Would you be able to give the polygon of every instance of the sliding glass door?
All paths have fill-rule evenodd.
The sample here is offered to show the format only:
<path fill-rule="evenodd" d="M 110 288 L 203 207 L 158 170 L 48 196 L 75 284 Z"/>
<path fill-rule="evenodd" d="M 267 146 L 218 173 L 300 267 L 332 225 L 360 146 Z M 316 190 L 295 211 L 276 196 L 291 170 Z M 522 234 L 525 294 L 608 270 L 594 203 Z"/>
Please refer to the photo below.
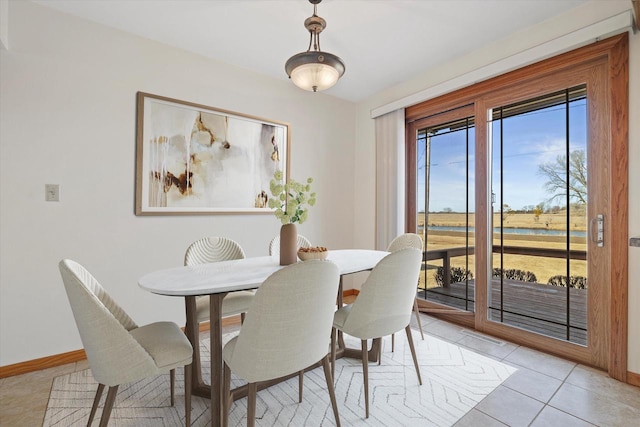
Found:
<path fill-rule="evenodd" d="M 407 137 L 407 231 L 422 232 L 425 244 L 423 268 L 418 292 L 420 309 L 470 328 L 609 370 L 611 377 L 624 379 L 626 363 L 627 186 L 626 81 L 627 39 L 622 37 L 615 38 L 559 56 L 406 109 Z"/>
<path fill-rule="evenodd" d="M 587 204 L 588 200 L 587 171 L 587 87 L 583 84 L 519 102 L 492 108 L 490 113 L 489 136 L 492 163 L 491 176 L 492 266 L 488 294 L 488 318 L 493 321 L 583 345 L 587 345 Z"/>

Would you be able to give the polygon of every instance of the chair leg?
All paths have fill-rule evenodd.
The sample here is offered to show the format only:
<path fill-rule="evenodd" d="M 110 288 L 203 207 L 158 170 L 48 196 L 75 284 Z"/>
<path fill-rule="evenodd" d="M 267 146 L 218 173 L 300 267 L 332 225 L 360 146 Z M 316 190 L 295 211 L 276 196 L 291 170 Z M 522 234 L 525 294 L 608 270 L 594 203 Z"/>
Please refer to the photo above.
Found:
<path fill-rule="evenodd" d="M 412 356 L 416 370 L 420 386 L 421 384 L 422 386 L 422 382 L 418 363 L 415 349 L 413 339 L 412 340 L 411 328 L 409 324 L 405 329 Z"/>
<path fill-rule="evenodd" d="M 365 404 L 366 414 L 366 418 L 370 417 L 369 416 L 369 404 L 368 381 L 368 357 L 367 344 L 367 340 L 361 340 L 362 358 L 363 370 L 364 384 Z"/>
<path fill-rule="evenodd" d="M 243 324 L 245 319 L 245 315 L 246 315 L 244 312 L 240 314 L 241 318 L 241 324 Z"/>
<path fill-rule="evenodd" d="M 395 346 L 395 334 L 392 334 L 392 342 L 391 351 L 394 352 Z"/>
<path fill-rule="evenodd" d="M 419 310 L 417 296 L 414 301 L 414 308 L 416 319 L 420 332 L 422 340 L 424 340 L 424 335 L 421 322 Z"/>
<path fill-rule="evenodd" d="M 114 403 L 118 388 L 118 385 L 114 386 L 110 386 L 108 391 L 103 410 L 100 421 L 99 427 L 107 427 L 111 411 Z"/>
<path fill-rule="evenodd" d="M 329 358 L 327 354 L 322 360 L 323 367 L 329 393 L 332 406 L 337 427 L 340 427 L 340 422 L 336 399 L 335 392 L 333 385 L 333 377 L 332 377 L 329 365 Z"/>
<path fill-rule="evenodd" d="M 175 368 L 171 370 L 170 371 L 170 402 L 171 406 L 174 406 L 175 400 Z"/>
<path fill-rule="evenodd" d="M 378 353 L 377 358 L 378 356 L 378 365 L 381 365 L 382 349 L 382 340 L 380 340 L 380 345 L 378 347 Z"/>
<path fill-rule="evenodd" d="M 191 424 L 191 409 L 192 411 L 191 402 L 191 394 L 192 378 L 192 374 L 191 365 L 186 365 L 184 368 L 184 379 L 185 385 L 184 383 L 185 395 L 185 423 L 186 427 L 189 427 Z"/>
<path fill-rule="evenodd" d="M 255 427 L 256 405 L 257 384 L 255 383 L 248 383 L 248 400 L 247 427 Z"/>
<path fill-rule="evenodd" d="M 87 427 L 90 427 L 92 423 L 95 416 L 96 411 L 99 404 L 100 399 L 105 386 L 104 384 L 99 384 L 98 387 L 91 410 L 89 418 L 87 425 Z"/>
<path fill-rule="evenodd" d="M 299 371 L 299 403 L 302 403 L 303 395 L 303 390 L 304 374 L 304 370 L 300 370 L 302 371 Z"/>
<path fill-rule="evenodd" d="M 336 328 L 332 328 L 331 335 L 331 377 L 335 379 L 335 371 L 336 349 Z"/>
<path fill-rule="evenodd" d="M 222 414 L 223 418 L 223 427 L 228 427 L 228 421 L 230 408 L 230 404 L 231 400 L 230 391 L 231 371 L 228 365 L 224 362 L 223 383 L 223 410 Z"/>

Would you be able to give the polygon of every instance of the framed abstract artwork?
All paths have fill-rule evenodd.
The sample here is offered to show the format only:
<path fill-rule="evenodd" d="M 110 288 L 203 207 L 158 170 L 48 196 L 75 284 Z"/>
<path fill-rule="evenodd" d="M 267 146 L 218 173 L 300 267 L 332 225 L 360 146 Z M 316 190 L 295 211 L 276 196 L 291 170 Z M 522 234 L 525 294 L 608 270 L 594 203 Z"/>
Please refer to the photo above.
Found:
<path fill-rule="evenodd" d="M 276 171 L 280 171 L 288 178 L 290 132 L 288 124 L 150 94 L 137 92 L 136 171 L 136 194 L 135 215 L 157 215 L 274 212 L 267 205 L 270 181 Z"/>

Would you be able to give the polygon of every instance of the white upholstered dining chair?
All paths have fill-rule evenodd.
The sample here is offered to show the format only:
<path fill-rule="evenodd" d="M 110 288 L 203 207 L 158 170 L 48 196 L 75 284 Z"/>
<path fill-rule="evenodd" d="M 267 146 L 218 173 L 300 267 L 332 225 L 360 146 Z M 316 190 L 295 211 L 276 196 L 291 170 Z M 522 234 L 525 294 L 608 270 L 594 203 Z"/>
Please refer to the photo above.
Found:
<path fill-rule="evenodd" d="M 392 252 L 406 248 L 414 248 L 419 250 L 422 252 L 423 247 L 422 240 L 418 234 L 412 233 L 405 233 L 398 236 L 392 240 L 387 249 L 387 251 Z M 416 294 L 414 301 L 414 310 L 416 321 L 418 325 L 422 340 L 424 340 L 424 335 L 421 322 L 419 308 Z M 392 352 L 394 351 L 395 343 L 395 334 L 392 334 Z"/>
<path fill-rule="evenodd" d="M 224 402 L 223 409 L 225 426 L 228 422 L 228 415 L 231 399 L 229 394 L 231 371 L 248 382 L 247 427 L 255 424 L 255 415 L 257 383 L 299 374 L 300 382 L 299 400 L 302 401 L 302 385 L 303 371 L 318 362 L 322 363 L 336 423 L 340 427 L 340 423 L 329 363 L 328 346 L 339 281 L 339 270 L 335 264 L 327 261 L 313 260 L 290 265 L 272 274 L 256 291 L 254 302 L 247 313 L 239 335 L 227 343 L 223 349 L 224 371 Z"/>
<path fill-rule="evenodd" d="M 275 257 L 279 257 L 280 251 L 280 235 L 276 235 L 271 241 L 269 245 L 269 255 Z M 299 234 L 297 236 L 297 249 L 311 247 L 310 241 L 305 237 Z"/>
<path fill-rule="evenodd" d="M 422 251 L 412 248 L 406 248 L 391 253 L 384 258 L 375 266 L 362 286 L 359 294 L 354 303 L 340 308 L 335 312 L 331 337 L 331 351 L 332 371 L 335 371 L 336 341 L 336 329 L 360 339 L 363 370 L 366 417 L 369 417 L 368 374 L 368 340 L 383 337 L 405 329 L 420 385 L 422 383 L 410 326 L 412 308 L 415 296 L 415 288 L 419 275 L 422 258 Z"/>
<path fill-rule="evenodd" d="M 87 425 L 90 426 L 94 418 L 104 387 L 109 386 L 108 392 L 100 421 L 100 427 L 107 425 L 119 385 L 135 382 L 148 377 L 170 372 L 171 406 L 174 404 L 175 367 L 184 367 L 185 379 L 185 422 L 189 427 L 191 412 L 191 371 L 188 366 L 192 360 L 192 346 L 177 324 L 170 322 L 158 322 L 139 327 L 107 293 L 95 278 L 83 267 L 75 261 L 65 259 L 58 264 L 66 291 L 94 379 L 99 383 Z"/>
<path fill-rule="evenodd" d="M 231 239 L 223 237 L 206 237 L 193 242 L 187 249 L 185 253 L 184 264 L 186 266 L 240 259 L 245 259 L 245 254 L 242 248 L 238 243 Z M 250 291 L 229 292 L 223 299 L 222 306 L 221 317 L 225 317 L 234 316 L 240 314 L 243 322 L 244 315 L 253 301 L 254 297 L 254 292 Z M 194 326 L 196 334 L 199 334 L 199 327 L 200 323 L 210 320 L 209 296 L 200 296 L 196 298 L 196 323 Z M 194 348 L 196 359 L 196 366 L 200 366 L 200 348 Z M 197 371 L 194 379 L 197 383 L 201 382 L 201 372 Z"/>

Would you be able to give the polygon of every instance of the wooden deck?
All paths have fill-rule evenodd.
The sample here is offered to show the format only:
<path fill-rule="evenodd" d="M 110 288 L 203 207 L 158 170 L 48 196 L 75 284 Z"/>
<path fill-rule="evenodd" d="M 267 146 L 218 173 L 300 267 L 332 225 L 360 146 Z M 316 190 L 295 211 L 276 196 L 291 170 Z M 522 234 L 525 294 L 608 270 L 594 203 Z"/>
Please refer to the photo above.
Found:
<path fill-rule="evenodd" d="M 567 340 L 567 288 L 543 284 L 517 281 L 504 279 L 502 293 L 500 279 L 493 279 L 492 284 L 490 311 L 491 320 L 503 323 L 563 340 Z M 419 290 L 417 297 L 464 310 L 465 306 L 465 299 L 468 299 L 468 311 L 474 311 L 475 292 L 474 281 L 470 279 L 467 292 L 467 287 L 465 283 L 453 283 L 448 286 L 429 289 L 426 293 L 426 298 L 423 288 Z M 569 342 L 585 345 L 587 338 L 587 290 L 569 288 L 570 316 L 569 320 L 571 327 L 569 331 Z M 501 301 L 501 294 L 505 297 Z"/>

